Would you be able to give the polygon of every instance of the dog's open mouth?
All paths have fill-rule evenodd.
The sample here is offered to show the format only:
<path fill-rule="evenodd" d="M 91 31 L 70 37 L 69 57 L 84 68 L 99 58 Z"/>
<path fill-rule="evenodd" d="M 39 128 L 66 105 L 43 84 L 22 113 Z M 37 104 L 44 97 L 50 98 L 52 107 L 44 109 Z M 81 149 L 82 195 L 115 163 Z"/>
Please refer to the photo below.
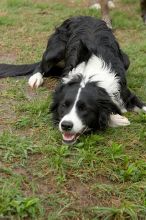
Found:
<path fill-rule="evenodd" d="M 63 134 L 62 132 L 63 142 L 65 144 L 74 144 L 79 136 L 81 135 L 77 133 L 78 134 L 73 133 L 65 132 Z"/>

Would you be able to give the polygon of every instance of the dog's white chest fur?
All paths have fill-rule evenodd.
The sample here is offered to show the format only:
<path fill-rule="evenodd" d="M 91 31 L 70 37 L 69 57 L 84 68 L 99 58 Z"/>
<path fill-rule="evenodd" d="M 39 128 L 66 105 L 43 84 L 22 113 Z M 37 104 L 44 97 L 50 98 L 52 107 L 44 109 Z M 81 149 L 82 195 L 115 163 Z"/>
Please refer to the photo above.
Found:
<path fill-rule="evenodd" d="M 82 79 L 80 85 L 81 87 L 85 87 L 86 84 L 90 82 L 96 82 L 98 86 L 104 88 L 111 98 L 114 103 L 120 108 L 123 113 L 125 110 L 123 105 L 123 101 L 121 100 L 120 93 L 120 89 L 119 78 L 117 77 L 115 72 L 111 70 L 111 66 L 106 64 L 102 58 L 94 55 L 92 55 L 90 59 L 89 59 L 87 63 L 83 62 L 80 64 L 70 72 L 69 72 L 68 76 L 63 78 L 63 83 L 67 83 L 78 76 L 81 76 Z"/>

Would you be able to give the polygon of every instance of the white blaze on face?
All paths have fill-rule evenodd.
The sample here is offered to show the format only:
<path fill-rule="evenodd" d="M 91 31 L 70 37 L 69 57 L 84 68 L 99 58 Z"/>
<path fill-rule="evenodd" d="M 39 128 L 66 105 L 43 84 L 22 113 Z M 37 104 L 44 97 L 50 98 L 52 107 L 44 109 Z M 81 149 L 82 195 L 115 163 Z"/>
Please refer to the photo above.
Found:
<path fill-rule="evenodd" d="M 79 99 L 79 98 L 81 91 L 82 88 L 79 88 L 74 104 L 70 112 L 63 117 L 59 124 L 59 129 L 61 132 L 65 132 L 62 130 L 61 123 L 64 121 L 69 121 L 73 123 L 73 127 L 72 130 L 67 133 L 75 133 L 73 134 L 81 133 L 83 131 L 84 127 L 82 120 L 80 119 L 77 113 L 76 104 Z"/>

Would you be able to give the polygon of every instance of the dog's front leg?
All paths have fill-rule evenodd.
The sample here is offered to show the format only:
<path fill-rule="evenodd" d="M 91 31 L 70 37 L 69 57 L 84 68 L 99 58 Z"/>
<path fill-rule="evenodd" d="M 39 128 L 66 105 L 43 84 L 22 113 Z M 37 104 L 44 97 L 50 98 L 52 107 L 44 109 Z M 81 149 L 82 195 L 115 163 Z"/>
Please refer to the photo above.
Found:
<path fill-rule="evenodd" d="M 43 72 L 41 66 L 41 62 L 36 68 L 34 72 L 33 73 L 33 74 L 29 79 L 28 83 L 31 88 L 37 88 L 43 84 Z"/>
<path fill-rule="evenodd" d="M 74 39 L 72 43 L 70 40 L 70 45 L 68 47 L 66 51 L 65 62 L 65 66 L 63 75 L 66 76 L 70 73 L 69 72 L 79 64 L 79 60 L 81 56 L 81 55 L 85 53 L 84 50 L 85 49 L 83 44 L 81 40 L 78 40 L 74 42 Z"/>
<path fill-rule="evenodd" d="M 65 43 L 60 39 L 59 34 L 58 32 L 55 32 L 49 40 L 48 43 L 46 50 L 43 55 L 42 60 L 35 70 L 33 74 L 29 79 L 28 83 L 32 88 L 36 87 L 37 88 L 43 84 L 43 76 L 45 76 L 49 75 L 51 71 L 50 71 L 52 67 L 56 65 L 59 62 L 64 59 Z"/>
<path fill-rule="evenodd" d="M 130 123 L 128 119 L 124 116 L 122 116 L 118 114 L 111 114 L 109 120 L 109 127 L 115 127 L 126 126 L 130 125 Z"/>

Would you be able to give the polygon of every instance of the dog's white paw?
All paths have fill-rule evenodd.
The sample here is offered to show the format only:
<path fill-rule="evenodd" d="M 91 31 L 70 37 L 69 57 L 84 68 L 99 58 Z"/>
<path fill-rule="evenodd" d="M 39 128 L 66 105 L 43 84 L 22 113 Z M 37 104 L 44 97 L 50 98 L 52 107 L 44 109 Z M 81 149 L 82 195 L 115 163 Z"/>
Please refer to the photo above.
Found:
<path fill-rule="evenodd" d="M 37 88 L 43 84 L 43 77 L 41 73 L 39 72 L 36 73 L 30 77 L 28 83 L 31 88 L 35 88 L 33 87 Z"/>
<path fill-rule="evenodd" d="M 101 9 L 101 5 L 98 3 L 94 4 L 89 7 L 92 9 L 96 9 L 97 10 Z"/>
<path fill-rule="evenodd" d="M 143 110 L 142 109 L 136 106 L 134 106 L 132 110 L 133 111 L 137 113 L 139 113 Z"/>
<path fill-rule="evenodd" d="M 143 112 L 145 112 L 146 114 L 146 106 L 143 106 L 142 108 Z"/>
<path fill-rule="evenodd" d="M 130 121 L 125 117 L 118 114 L 114 114 L 116 115 L 112 114 L 110 115 L 109 126 L 112 127 L 126 126 L 130 125 Z"/>
<path fill-rule="evenodd" d="M 133 108 L 133 111 L 138 113 L 142 112 L 146 113 L 146 106 L 144 106 L 141 108 L 140 108 L 136 106 Z"/>

